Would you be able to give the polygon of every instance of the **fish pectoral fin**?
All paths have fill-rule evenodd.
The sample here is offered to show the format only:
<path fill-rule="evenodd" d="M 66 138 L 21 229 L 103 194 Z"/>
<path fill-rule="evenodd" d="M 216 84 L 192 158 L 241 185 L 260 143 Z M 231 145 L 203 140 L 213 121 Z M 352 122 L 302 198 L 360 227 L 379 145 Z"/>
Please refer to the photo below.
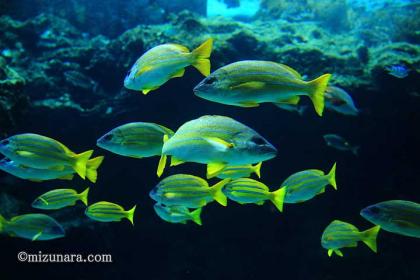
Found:
<path fill-rule="evenodd" d="M 144 89 L 141 90 L 144 95 L 146 95 L 151 91 L 157 89 L 158 87 L 154 88 Z"/>
<path fill-rule="evenodd" d="M 28 156 L 33 156 L 34 154 L 34 153 L 27 151 L 16 151 L 16 152 L 19 156 L 30 157 Z"/>
<path fill-rule="evenodd" d="M 214 146 L 217 150 L 221 151 L 225 151 L 230 148 L 234 148 L 234 144 L 232 143 L 230 143 L 220 138 L 216 137 L 207 137 L 205 138 L 204 138 L 208 143 Z"/>
<path fill-rule="evenodd" d="M 181 164 L 185 162 L 181 160 L 173 156 L 172 155 L 171 160 L 170 166 L 176 166 Z"/>
<path fill-rule="evenodd" d="M 145 66 L 141 68 L 135 73 L 134 78 L 136 78 L 140 76 L 142 74 L 153 69 L 153 67 L 151 66 Z"/>
<path fill-rule="evenodd" d="M 249 108 L 252 107 L 258 107 L 259 105 L 258 103 L 254 102 L 240 102 L 237 104 L 241 107 Z"/>
<path fill-rule="evenodd" d="M 180 70 L 175 73 L 170 77 L 172 78 L 183 77 L 184 73 L 185 73 L 185 69 L 184 68 Z"/>
<path fill-rule="evenodd" d="M 249 81 L 251 82 L 247 82 L 235 85 L 230 87 L 230 89 L 234 89 L 251 90 L 255 90 L 264 88 L 265 84 L 266 85 L 264 82 L 254 81 Z"/>
<path fill-rule="evenodd" d="M 226 166 L 226 164 L 222 163 L 209 163 L 207 166 L 207 179 L 213 178 L 214 177 L 221 173 L 225 168 Z"/>
<path fill-rule="evenodd" d="M 42 234 L 42 231 L 33 236 L 32 241 L 36 241 Z"/>
<path fill-rule="evenodd" d="M 295 96 L 288 99 L 278 100 L 274 103 L 279 104 L 284 104 L 297 105 L 299 103 L 300 99 L 300 97 L 299 96 Z"/>

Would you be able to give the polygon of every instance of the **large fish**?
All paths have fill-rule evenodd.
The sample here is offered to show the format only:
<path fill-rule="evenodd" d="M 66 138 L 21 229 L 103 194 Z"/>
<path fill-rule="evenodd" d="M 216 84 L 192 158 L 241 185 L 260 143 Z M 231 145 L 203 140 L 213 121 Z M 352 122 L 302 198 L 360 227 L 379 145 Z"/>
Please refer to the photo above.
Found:
<path fill-rule="evenodd" d="M 262 103 L 267 102 L 277 104 L 298 104 L 300 100 L 300 96 L 305 95 L 311 98 L 315 109 L 318 115 L 322 116 L 324 105 L 324 94 L 330 78 L 332 74 L 325 74 L 312 81 L 304 81 L 298 72 L 286 65 L 268 61 L 253 61 L 249 60 L 236 62 L 225 66 L 217 70 L 207 77 L 194 88 L 194 93 L 198 96 L 205 99 L 223 104 L 244 107 L 255 107 Z"/>
<path fill-rule="evenodd" d="M 15 135 L 1 141 L 0 144 L 0 153 L 20 164 L 30 167 L 41 169 L 52 169 L 61 171 L 65 169 L 65 166 L 69 166 L 81 177 L 85 180 L 86 172 L 86 165 L 94 150 L 90 150 L 79 154 L 73 152 L 63 144 L 51 138 L 37 134 L 27 133 Z"/>
<path fill-rule="evenodd" d="M 209 58 L 211 53 L 213 40 L 210 38 L 197 48 L 190 52 L 189 49 L 184 46 L 176 44 L 165 44 L 154 47 L 145 53 L 137 60 L 124 80 L 124 86 L 129 89 L 140 91 L 144 94 L 156 89 L 172 78 L 184 76 L 185 67 L 192 65 L 201 72 L 204 76 L 208 76 L 210 72 L 210 62 Z"/>
<path fill-rule="evenodd" d="M 277 152 L 276 148 L 254 130 L 243 124 L 231 118 L 222 116 L 211 115 L 207 115 L 183 124 L 169 140 L 164 143 L 162 151 L 163 154 L 172 156 L 172 166 L 184 162 L 195 162 L 204 164 L 208 164 L 208 178 L 216 176 L 228 165 L 244 165 L 258 163 L 275 157 Z"/>
<path fill-rule="evenodd" d="M 420 238 L 420 204 L 414 202 L 401 200 L 392 200 L 378 203 L 367 207 L 361 210 L 360 215 L 374 224 L 379 225 L 383 229 L 390 232 L 412 237 Z"/>

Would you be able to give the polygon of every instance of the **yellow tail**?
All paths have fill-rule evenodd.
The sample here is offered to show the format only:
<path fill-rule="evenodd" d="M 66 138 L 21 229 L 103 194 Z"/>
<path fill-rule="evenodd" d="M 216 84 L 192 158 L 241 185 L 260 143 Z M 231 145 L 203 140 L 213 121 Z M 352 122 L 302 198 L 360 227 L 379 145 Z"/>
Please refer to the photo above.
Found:
<path fill-rule="evenodd" d="M 258 163 L 258 164 L 254 166 L 254 170 L 255 174 L 259 177 L 257 178 L 261 178 L 261 172 L 260 174 L 261 170 L 262 162 Z"/>
<path fill-rule="evenodd" d="M 74 155 L 75 162 L 74 163 L 73 168 L 78 175 L 83 179 L 85 179 L 86 175 L 86 169 L 87 163 L 89 159 L 92 155 L 93 154 L 93 150 L 89 150 L 85 152 L 82 152 L 84 153 Z"/>
<path fill-rule="evenodd" d="M 87 188 L 87 189 L 83 191 L 83 192 L 79 194 L 79 198 L 87 207 L 88 203 L 88 198 L 89 188 Z"/>
<path fill-rule="evenodd" d="M 190 213 L 191 220 L 197 224 L 200 225 L 202 225 L 201 216 L 200 217 L 202 210 L 202 208 L 199 208 L 195 210 Z"/>
<path fill-rule="evenodd" d="M 376 241 L 379 230 L 380 230 L 380 226 L 375 226 L 365 231 L 361 232 L 362 240 L 372 251 L 376 253 L 377 251 L 377 246 Z"/>
<path fill-rule="evenodd" d="M 97 179 L 97 170 L 102 163 L 104 159 L 104 156 L 99 156 L 92 159 L 91 159 L 87 162 L 86 171 L 86 176 L 92 183 L 96 183 Z"/>
<path fill-rule="evenodd" d="M 136 205 L 134 205 L 134 207 L 126 212 L 127 217 L 126 215 L 126 217 L 132 224 L 133 226 L 134 224 L 134 214 L 136 209 Z"/>
<path fill-rule="evenodd" d="M 209 38 L 198 47 L 192 51 L 192 54 L 194 58 L 194 62 L 192 64 L 197 70 L 205 76 L 208 76 L 210 73 L 210 69 L 211 67 L 209 58 L 211 54 L 213 42 L 213 38 Z"/>
<path fill-rule="evenodd" d="M 309 97 L 310 97 L 313 103 L 316 113 L 320 116 L 322 116 L 325 104 L 324 101 L 324 95 L 329 81 L 331 77 L 331 74 L 325 74 L 309 82 L 308 83 L 310 87 L 311 88 Z"/>
<path fill-rule="evenodd" d="M 227 198 L 222 191 L 223 187 L 232 180 L 228 178 L 229 179 L 225 179 L 217 183 L 211 187 L 211 193 L 214 199 L 215 200 L 220 204 L 223 206 L 227 206 Z"/>
<path fill-rule="evenodd" d="M 7 223 L 7 221 L 1 214 L 0 217 L 0 233 L 4 231 L 4 228 Z"/>
<path fill-rule="evenodd" d="M 337 190 L 336 180 L 335 177 L 336 168 L 336 164 L 335 162 L 332 168 L 328 174 L 327 175 L 328 180 L 331 185 L 332 185 L 335 190 Z"/>
<path fill-rule="evenodd" d="M 278 190 L 271 193 L 271 200 L 276 207 L 280 212 L 283 212 L 283 208 L 284 200 L 286 193 L 286 187 L 283 187 Z"/>

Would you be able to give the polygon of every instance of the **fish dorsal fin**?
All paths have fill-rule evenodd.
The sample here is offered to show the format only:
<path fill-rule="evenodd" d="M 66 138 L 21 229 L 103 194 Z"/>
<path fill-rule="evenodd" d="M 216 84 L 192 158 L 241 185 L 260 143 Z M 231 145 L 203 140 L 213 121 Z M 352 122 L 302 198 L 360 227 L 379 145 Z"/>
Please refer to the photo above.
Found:
<path fill-rule="evenodd" d="M 153 67 L 151 66 L 145 66 L 141 68 L 135 73 L 134 78 L 136 78 L 140 76 L 142 74 L 153 69 Z"/>
<path fill-rule="evenodd" d="M 302 79 L 302 77 L 300 73 L 299 73 L 294 69 L 289 66 L 285 65 L 286 64 L 276 63 L 285 69 L 290 73 L 296 78 L 298 79 Z"/>
<path fill-rule="evenodd" d="M 226 164 L 222 163 L 209 163 L 207 166 L 207 179 L 213 178 L 214 177 L 221 173 L 226 167 Z"/>
<path fill-rule="evenodd" d="M 184 74 L 185 73 L 185 69 L 183 67 L 182 69 L 178 71 L 171 76 L 173 78 L 182 77 Z"/>
<path fill-rule="evenodd" d="M 181 160 L 173 156 L 172 155 L 171 160 L 170 166 L 176 166 L 181 164 L 185 162 Z"/>
<path fill-rule="evenodd" d="M 204 139 L 210 144 L 220 151 L 225 151 L 230 148 L 234 148 L 234 144 L 232 143 L 230 143 L 220 138 L 216 137 L 205 137 Z"/>
<path fill-rule="evenodd" d="M 251 82 L 247 82 L 236 85 L 229 87 L 232 89 L 236 89 L 251 90 L 255 90 L 264 88 L 265 84 L 264 82 L 254 81 L 249 81 Z"/>

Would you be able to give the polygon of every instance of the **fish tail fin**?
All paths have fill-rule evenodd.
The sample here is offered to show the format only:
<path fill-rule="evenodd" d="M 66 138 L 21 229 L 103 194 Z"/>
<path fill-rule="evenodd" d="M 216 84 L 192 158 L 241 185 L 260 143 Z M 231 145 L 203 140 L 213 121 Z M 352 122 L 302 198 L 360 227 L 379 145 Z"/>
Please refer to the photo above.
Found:
<path fill-rule="evenodd" d="M 334 164 L 330 171 L 327 175 L 328 181 L 333 187 L 336 191 L 337 190 L 336 177 L 335 179 L 336 167 L 336 163 L 334 163 Z"/>
<path fill-rule="evenodd" d="M 278 190 L 271 193 L 271 201 L 280 212 L 283 212 L 283 208 L 284 200 L 286 193 L 286 187 L 283 187 L 279 189 Z"/>
<path fill-rule="evenodd" d="M 261 178 L 261 170 L 262 162 L 259 162 L 258 164 L 254 166 L 254 170 L 255 174 L 259 177 L 257 178 Z"/>
<path fill-rule="evenodd" d="M 7 221 L 1 214 L 0 217 L 0 233 L 4 231 L 4 228 L 7 222 Z"/>
<path fill-rule="evenodd" d="M 310 97 L 313 103 L 316 113 L 320 116 L 322 116 L 325 104 L 324 101 L 324 94 L 328 85 L 328 83 L 331 77 L 331 74 L 325 74 L 307 83 L 310 85 L 311 89 Z"/>
<path fill-rule="evenodd" d="M 362 240 L 372 251 L 376 253 L 377 251 L 377 246 L 376 241 L 378 233 L 380 229 L 380 226 L 375 226 L 365 231 L 361 232 L 362 238 Z"/>
<path fill-rule="evenodd" d="M 357 156 L 359 155 L 359 152 L 360 146 L 356 146 L 351 149 L 351 150 L 354 155 Z"/>
<path fill-rule="evenodd" d="M 220 181 L 211 187 L 211 192 L 214 199 L 215 200 L 220 204 L 223 206 L 227 206 L 227 198 L 223 192 L 222 191 L 223 187 L 232 180 L 230 179 L 225 179 L 221 181 Z"/>
<path fill-rule="evenodd" d="M 194 58 L 194 62 L 192 64 L 199 72 L 205 76 L 208 76 L 210 73 L 210 69 L 211 67 L 209 58 L 212 50 L 213 40 L 212 38 L 209 38 L 198 47 L 192 51 L 192 54 Z"/>
<path fill-rule="evenodd" d="M 77 153 L 74 157 L 75 161 L 73 167 L 73 168 L 78 175 L 83 179 L 85 179 L 86 175 L 86 169 L 87 163 L 89 159 L 93 153 L 93 150 L 88 150 L 88 151 L 78 154 Z"/>
<path fill-rule="evenodd" d="M 104 156 L 99 156 L 92 159 L 88 160 L 86 168 L 86 176 L 92 183 L 96 183 L 97 179 L 97 170 L 102 163 L 104 159 Z"/>
<path fill-rule="evenodd" d="M 199 208 L 195 210 L 190 213 L 192 221 L 201 226 L 202 225 L 201 216 L 202 208 Z"/>
<path fill-rule="evenodd" d="M 87 206 L 88 204 L 88 195 L 90 187 L 89 189 L 89 187 L 87 188 L 81 193 L 79 195 L 80 200 Z"/>
<path fill-rule="evenodd" d="M 134 224 L 134 215 L 136 208 L 137 205 L 134 205 L 133 208 L 132 208 L 126 212 L 126 217 L 132 224 L 133 226 Z"/>

